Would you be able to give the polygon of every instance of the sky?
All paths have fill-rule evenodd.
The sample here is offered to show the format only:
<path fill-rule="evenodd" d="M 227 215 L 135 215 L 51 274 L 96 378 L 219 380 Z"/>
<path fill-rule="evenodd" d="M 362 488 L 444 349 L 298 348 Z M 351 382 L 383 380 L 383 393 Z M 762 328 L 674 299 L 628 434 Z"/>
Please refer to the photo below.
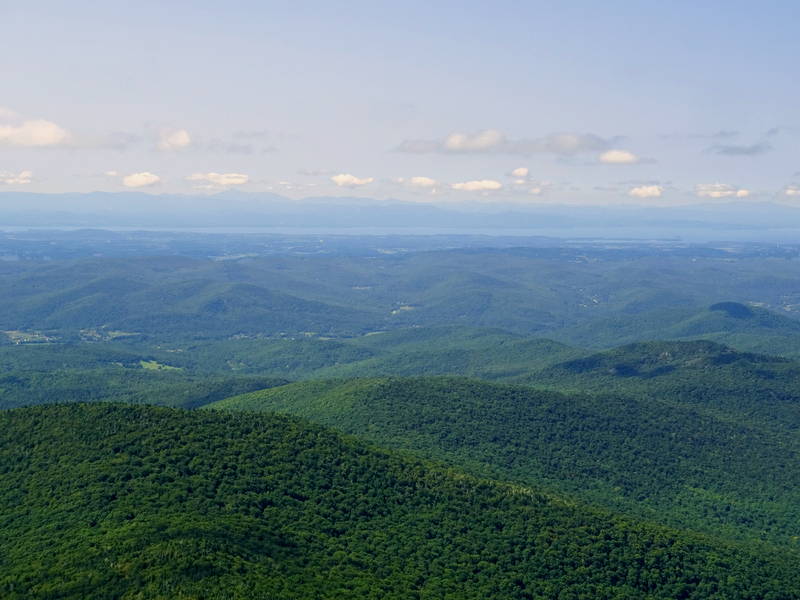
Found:
<path fill-rule="evenodd" d="M 230 189 L 252 192 L 272 191 L 294 199 L 315 196 L 352 196 L 425 202 L 483 201 L 488 202 L 667 205 L 748 200 L 800 204 L 800 64 L 800 3 L 770 1 L 642 2 L 626 1 L 502 2 L 339 2 L 293 1 L 49 2 L 7 0 L 0 21 L 0 190 L 56 193 L 135 190 L 151 193 L 208 194 Z"/>

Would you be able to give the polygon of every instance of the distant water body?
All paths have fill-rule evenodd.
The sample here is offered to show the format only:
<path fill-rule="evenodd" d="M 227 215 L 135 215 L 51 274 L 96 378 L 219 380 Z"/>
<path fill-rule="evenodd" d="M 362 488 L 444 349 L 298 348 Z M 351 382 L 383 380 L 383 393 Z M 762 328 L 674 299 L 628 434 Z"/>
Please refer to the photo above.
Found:
<path fill-rule="evenodd" d="M 0 231 L 8 232 L 43 231 L 77 231 L 87 229 L 121 232 L 143 231 L 227 235 L 256 235 L 261 234 L 331 236 L 474 236 L 530 238 L 543 237 L 567 240 L 594 240 L 690 243 L 730 242 L 751 243 L 800 244 L 800 228 L 762 229 L 724 229 L 649 227 L 527 228 L 523 229 L 507 228 L 373 227 L 333 228 L 288 228 L 242 227 L 182 228 L 172 227 L 12 227 L 0 225 Z"/>

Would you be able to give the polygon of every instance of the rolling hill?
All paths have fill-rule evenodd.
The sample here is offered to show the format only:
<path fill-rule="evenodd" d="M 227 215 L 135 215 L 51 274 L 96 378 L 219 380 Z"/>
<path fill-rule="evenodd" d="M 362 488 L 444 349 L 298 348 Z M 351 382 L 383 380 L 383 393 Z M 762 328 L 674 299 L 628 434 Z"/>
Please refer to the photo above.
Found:
<path fill-rule="evenodd" d="M 733 342 L 740 350 L 751 350 L 760 348 L 773 349 L 793 357 L 800 357 L 800 323 L 797 319 L 758 307 L 734 302 L 719 302 L 703 308 L 665 308 L 638 314 L 599 319 L 552 333 L 554 338 L 577 346 L 595 348 L 606 348 L 640 341 L 705 339 L 727 343 Z"/>
<path fill-rule="evenodd" d="M 742 352 L 710 341 L 662 342 L 637 343 L 571 360 L 545 368 L 517 380 L 559 390 L 622 394 L 634 398 L 647 398 L 672 405 L 685 407 L 719 417 L 753 423 L 765 423 L 768 428 L 792 432 L 800 428 L 800 363 L 795 360 Z"/>
<path fill-rule="evenodd" d="M 294 419 L 267 414 L 184 411 L 146 407 L 68 404 L 0 412 L 0 521 L 4 534 L 0 540 L 0 596 L 10 600 L 56 598 L 336 598 L 582 598 L 792 599 L 800 597 L 798 554 L 761 544 L 741 545 L 612 515 L 528 487 L 495 483 L 377 448 L 325 428 Z"/>
<path fill-rule="evenodd" d="M 717 399 L 693 403 L 689 397 L 670 403 L 642 394 L 567 394 L 521 386 L 450 377 L 417 377 L 314 381 L 292 384 L 217 402 L 205 407 L 221 410 L 253 410 L 291 414 L 331 426 L 393 448 L 411 450 L 496 476 L 562 490 L 587 501 L 683 528 L 689 528 L 738 539 L 762 539 L 785 546 L 795 546 L 800 535 L 800 487 L 792 476 L 800 466 L 800 445 L 795 434 L 800 422 L 799 398 L 773 398 L 769 390 L 753 401 L 770 405 L 754 412 L 749 398 L 728 397 L 722 389 Z M 773 410 L 788 422 L 763 416 Z"/>

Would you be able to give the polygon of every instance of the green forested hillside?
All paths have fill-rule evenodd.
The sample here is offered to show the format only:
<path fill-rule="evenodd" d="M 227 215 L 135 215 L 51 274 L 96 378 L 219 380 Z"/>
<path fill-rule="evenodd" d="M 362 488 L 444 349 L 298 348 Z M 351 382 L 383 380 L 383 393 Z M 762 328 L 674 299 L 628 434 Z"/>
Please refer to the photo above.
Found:
<path fill-rule="evenodd" d="M 261 340 L 238 339 L 190 343 L 165 349 L 142 343 L 114 343 L 34 344 L 0 348 L 0 408 L 58 402 L 107 400 L 191 407 L 247 392 L 286 383 L 286 378 L 305 379 L 343 373 L 435 374 L 454 373 L 490 378 L 522 377 L 536 367 L 542 367 L 589 354 L 548 340 L 530 339 L 500 331 L 463 327 L 442 327 L 405 330 L 344 341 L 311 339 Z"/>
<path fill-rule="evenodd" d="M 348 338 L 374 332 L 423 326 L 464 325 L 504 329 L 518 334 L 554 337 L 574 345 L 601 348 L 639 340 L 696 337 L 719 339 L 731 335 L 757 349 L 789 352 L 798 335 L 797 318 L 800 301 L 800 261 L 748 259 L 730 261 L 651 257 L 617 261 L 545 260 L 530 254 L 487 251 L 457 251 L 365 257 L 280 257 L 218 262 L 192 260 L 173 256 L 121 259 L 87 259 L 59 262 L 26 261 L 22 264 L 0 264 L 0 331 L 46 331 L 61 341 L 78 340 L 90 331 L 132 336 L 160 343 L 223 340 L 237 336 L 280 338 L 303 336 Z M 747 319 L 721 309 L 708 310 L 726 303 L 746 304 L 751 314 Z"/>
<path fill-rule="evenodd" d="M 125 342 L 89 342 L 25 344 L 0 347 L 0 371 L 29 370 L 45 371 L 62 369 L 89 370 L 118 366 L 134 368 L 142 362 L 153 362 L 199 374 L 240 374 L 288 377 L 295 379 L 312 375 L 318 370 L 340 363 L 356 362 L 374 357 L 377 352 L 339 340 L 310 339 L 304 337 L 296 339 L 237 339 L 190 341 L 180 339 L 162 344 L 154 344 L 136 339 Z"/>
<path fill-rule="evenodd" d="M 295 379 L 310 379 L 378 375 L 462 374 L 491 379 L 500 379 L 523 375 L 570 359 L 588 356 L 590 352 L 545 339 L 531 338 L 497 329 L 466 326 L 433 326 L 409 328 L 377 333 L 344 340 L 302 338 L 275 340 L 268 339 L 246 340 L 205 341 L 181 345 L 181 354 L 152 353 L 186 369 L 227 373 L 231 372 L 280 376 Z"/>
<path fill-rule="evenodd" d="M 0 596 L 9 600 L 44 598 L 491 598 L 653 598 L 788 599 L 800 597 L 800 560 L 796 553 L 759 544 L 744 546 L 618 517 L 524 487 L 492 483 L 381 450 L 315 425 L 280 416 L 248 413 L 234 414 L 98 404 L 71 404 L 0 412 Z"/>
<path fill-rule="evenodd" d="M 319 369 L 304 378 L 361 377 L 388 375 L 410 376 L 417 375 L 462 375 L 493 380 L 503 380 L 523 376 L 570 359 L 586 356 L 588 352 L 546 339 L 525 337 L 497 329 L 459 326 L 442 326 L 405 329 L 357 338 L 348 343 L 352 347 L 370 351 L 373 356 L 366 359 L 345 362 Z"/>
<path fill-rule="evenodd" d="M 120 367 L 89 371 L 16 371 L 9 373 L 0 373 L 0 409 L 56 403 L 109 401 L 193 408 L 236 395 L 286 384 L 285 380 L 254 376 L 193 376 L 179 372 L 125 369 Z"/>
<path fill-rule="evenodd" d="M 769 428 L 796 432 L 800 427 L 800 365 L 798 361 L 763 355 L 740 352 L 713 342 L 695 341 L 691 342 L 651 342 L 639 343 L 575 359 L 536 371 L 517 380 L 562 390 L 576 390 L 603 393 L 613 392 L 636 398 L 649 398 L 694 409 L 705 413 L 750 423 L 768 423 Z"/>
<path fill-rule="evenodd" d="M 557 339 L 584 347 L 605 348 L 645 340 L 674 340 L 705 339 L 724 342 L 736 342 L 742 350 L 758 349 L 800 358 L 800 323 L 797 319 L 758 307 L 732 302 L 722 302 L 700 308 L 662 308 L 644 313 L 599 319 L 551 334 Z"/>
<path fill-rule="evenodd" d="M 669 524 L 739 539 L 762 539 L 785 546 L 796 546 L 800 528 L 800 486 L 793 475 L 800 469 L 800 445 L 796 437 L 800 404 L 797 399 L 772 399 L 767 392 L 760 401 L 779 410 L 794 411 L 794 421 L 779 426 L 756 413 L 747 417 L 748 406 L 728 397 L 732 409 L 725 411 L 720 398 L 713 411 L 685 402 L 666 403 L 650 397 L 621 394 L 564 394 L 519 386 L 494 384 L 470 379 L 445 377 L 441 378 L 392 378 L 346 381 L 316 381 L 289 385 L 230 399 L 209 406 L 216 409 L 277 411 L 298 415 L 397 448 L 408 449 L 530 484 L 543 484 L 575 494 L 585 500 Z"/>
<path fill-rule="evenodd" d="M 30 370 L 45 371 L 64 369 L 93 370 L 119 364 L 133 368 L 142 361 L 162 364 L 199 374 L 244 374 L 286 378 L 294 380 L 339 377 L 359 377 L 383 375 L 432 375 L 449 374 L 518 382 L 537 382 L 552 379 L 552 374 L 540 374 L 544 369 L 570 360 L 588 357 L 591 352 L 542 338 L 532 338 L 497 329 L 459 325 L 416 327 L 345 339 L 322 339 L 303 336 L 293 339 L 168 340 L 159 344 L 135 338 L 124 341 L 25 344 L 0 347 L 0 371 Z"/>
<path fill-rule="evenodd" d="M 82 370 L 93 370 L 112 366 L 125 366 L 133 368 L 143 360 L 149 361 L 156 360 L 177 367 L 184 366 L 175 362 L 175 358 L 180 359 L 180 355 L 176 356 L 161 352 L 154 348 L 143 348 L 139 349 L 117 343 L 94 344 L 86 343 L 63 344 L 59 343 L 39 343 L 37 344 L 24 344 L 0 347 L 0 372 L 20 371 L 50 371 L 63 369 Z"/>
<path fill-rule="evenodd" d="M 69 339 L 76 338 L 81 330 L 104 327 L 108 329 L 153 336 L 162 339 L 176 336 L 182 339 L 227 337 L 231 335 L 264 333 L 275 335 L 285 332 L 332 330 L 338 335 L 360 331 L 373 318 L 369 306 L 360 310 L 301 298 L 271 286 L 251 284 L 247 276 L 206 263 L 171 257 L 149 259 L 86 261 L 33 268 L 0 285 L 0 298 L 7 308 L 0 317 L 0 329 L 9 330 L 35 329 L 56 331 Z"/>
<path fill-rule="evenodd" d="M 535 370 L 590 353 L 545 340 L 532 339 L 498 330 L 461 326 L 402 329 L 348 340 L 300 339 L 245 339 L 196 341 L 157 346 L 141 341 L 123 342 L 17 345 L 0 348 L 0 407 L 6 408 L 48 402 L 107 399 L 174 405 L 174 397 L 192 397 L 191 406 L 196 406 L 203 397 L 209 402 L 225 396 L 202 393 L 203 386 L 218 386 L 220 381 L 245 383 L 261 379 L 308 379 L 322 377 L 385 374 L 459 374 L 494 379 L 523 377 Z M 142 366 L 160 366 L 171 371 L 142 370 Z"/>

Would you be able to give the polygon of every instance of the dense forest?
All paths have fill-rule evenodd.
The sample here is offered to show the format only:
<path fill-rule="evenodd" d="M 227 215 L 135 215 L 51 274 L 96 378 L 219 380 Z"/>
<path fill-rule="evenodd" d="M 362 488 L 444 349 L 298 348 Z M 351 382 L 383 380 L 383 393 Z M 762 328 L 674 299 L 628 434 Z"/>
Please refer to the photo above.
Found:
<path fill-rule="evenodd" d="M 275 388 L 209 405 L 224 410 L 257 410 L 285 412 L 333 426 L 393 448 L 412 450 L 484 473 L 568 492 L 585 500 L 668 524 L 739 539 L 760 539 L 795 548 L 800 531 L 800 493 L 793 476 L 800 467 L 800 449 L 795 430 L 788 431 L 755 414 L 744 418 L 745 406 L 705 411 L 702 406 L 670 405 L 644 397 L 604 394 L 569 394 L 451 377 L 316 381 Z M 800 403 L 796 398 L 789 406 L 797 415 Z"/>
<path fill-rule="evenodd" d="M 204 412 L 101 404 L 70 404 L 0 412 L 1 486 L 0 594 L 5 598 L 301 598 L 406 598 L 410 597 L 513 598 L 723 598 L 784 599 L 800 597 L 800 572 L 797 554 L 760 545 L 745 546 L 611 515 L 532 488 L 491 482 L 381 449 L 306 422 L 267 414 Z"/>

